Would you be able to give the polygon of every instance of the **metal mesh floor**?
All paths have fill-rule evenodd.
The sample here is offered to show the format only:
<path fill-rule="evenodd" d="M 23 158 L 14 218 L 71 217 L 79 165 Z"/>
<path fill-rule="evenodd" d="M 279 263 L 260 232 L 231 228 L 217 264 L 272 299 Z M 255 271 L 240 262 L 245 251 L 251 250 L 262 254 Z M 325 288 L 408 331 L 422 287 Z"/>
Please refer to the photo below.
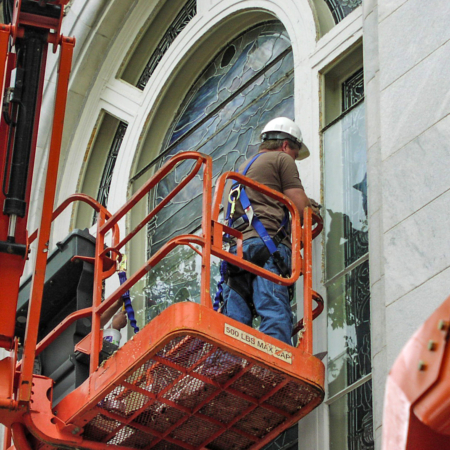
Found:
<path fill-rule="evenodd" d="M 85 427 L 83 436 L 87 439 L 108 444 L 139 449 L 176 450 L 180 449 L 199 450 L 204 448 L 218 450 L 244 449 L 257 448 L 262 439 L 278 427 L 281 431 L 292 418 L 303 416 L 301 409 L 312 402 L 318 403 L 322 395 L 321 390 L 304 382 L 286 377 L 282 373 L 234 355 L 197 337 L 187 335 L 174 338 L 147 361 L 136 368 L 94 407 L 97 414 Z"/>

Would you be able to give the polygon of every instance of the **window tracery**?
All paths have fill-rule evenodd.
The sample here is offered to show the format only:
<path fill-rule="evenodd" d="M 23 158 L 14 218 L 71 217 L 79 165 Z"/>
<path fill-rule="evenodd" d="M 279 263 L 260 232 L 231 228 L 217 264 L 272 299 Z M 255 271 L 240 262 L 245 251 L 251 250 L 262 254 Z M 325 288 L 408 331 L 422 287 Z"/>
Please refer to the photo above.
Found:
<path fill-rule="evenodd" d="M 187 25 L 197 13 L 197 0 L 188 0 L 188 1 L 181 10 L 165 33 L 155 50 L 150 57 L 136 85 L 139 89 L 144 90 L 151 76 L 170 46 Z"/>
<path fill-rule="evenodd" d="M 331 12 L 335 23 L 339 23 L 342 20 L 362 3 L 362 0 L 325 0 L 327 5 Z"/>

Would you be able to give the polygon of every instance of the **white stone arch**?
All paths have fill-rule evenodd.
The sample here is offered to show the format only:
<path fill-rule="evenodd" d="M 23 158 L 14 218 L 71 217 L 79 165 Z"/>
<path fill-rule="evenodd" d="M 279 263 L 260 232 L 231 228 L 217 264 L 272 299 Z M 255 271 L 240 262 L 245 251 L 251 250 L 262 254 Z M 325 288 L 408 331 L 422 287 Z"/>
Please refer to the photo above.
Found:
<path fill-rule="evenodd" d="M 305 136 L 309 135 L 311 111 L 310 92 L 311 76 L 305 65 L 316 43 L 317 30 L 313 12 L 307 0 L 285 0 L 281 1 L 263 0 L 244 1 L 240 0 L 213 2 L 209 0 L 198 0 L 198 13 L 168 50 L 143 92 L 116 78 L 120 66 L 136 36 L 147 18 L 161 2 L 142 0 L 132 3 L 132 8 L 125 9 L 120 0 L 116 0 L 105 7 L 102 18 L 86 48 L 82 52 L 82 60 L 78 61 L 71 85 L 71 91 L 77 94 L 88 84 L 84 70 L 99 60 L 100 55 L 89 51 L 89 46 L 95 46 L 95 42 L 107 29 L 111 16 L 118 22 L 117 13 L 123 16 L 121 29 L 113 36 L 107 53 L 102 62 L 77 117 L 73 118 L 68 128 L 72 128 L 71 141 L 63 155 L 61 175 L 57 204 L 76 190 L 80 180 L 74 174 L 82 174 L 90 137 L 99 113 L 103 109 L 114 116 L 129 123 L 128 129 L 120 152 L 111 184 L 109 208 L 112 212 L 125 202 L 128 193 L 128 180 L 133 174 L 144 137 L 151 132 L 157 115 L 163 116 L 169 108 L 160 107 L 171 96 L 183 97 L 196 77 L 224 44 L 253 24 L 274 17 L 282 22 L 291 38 L 296 72 L 295 89 L 296 116 L 301 117 Z M 70 218 L 68 213 L 61 231 L 65 234 L 70 226 Z M 180 74 L 187 79 L 183 91 L 179 84 Z M 191 72 L 193 78 L 186 77 L 186 70 Z M 177 93 L 172 92 L 175 85 L 179 85 Z"/>

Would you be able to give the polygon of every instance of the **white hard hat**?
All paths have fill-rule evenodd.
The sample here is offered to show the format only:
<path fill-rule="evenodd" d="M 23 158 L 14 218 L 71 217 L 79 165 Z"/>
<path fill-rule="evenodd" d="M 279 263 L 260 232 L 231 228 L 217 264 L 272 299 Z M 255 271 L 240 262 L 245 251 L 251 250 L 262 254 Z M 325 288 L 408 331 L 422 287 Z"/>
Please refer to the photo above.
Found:
<path fill-rule="evenodd" d="M 309 150 L 303 142 L 302 134 L 298 125 L 290 119 L 285 117 L 278 117 L 268 122 L 261 133 L 261 137 L 262 141 L 273 139 L 290 139 L 300 146 L 299 156 L 295 159 L 300 160 L 307 158 L 310 154 Z"/>

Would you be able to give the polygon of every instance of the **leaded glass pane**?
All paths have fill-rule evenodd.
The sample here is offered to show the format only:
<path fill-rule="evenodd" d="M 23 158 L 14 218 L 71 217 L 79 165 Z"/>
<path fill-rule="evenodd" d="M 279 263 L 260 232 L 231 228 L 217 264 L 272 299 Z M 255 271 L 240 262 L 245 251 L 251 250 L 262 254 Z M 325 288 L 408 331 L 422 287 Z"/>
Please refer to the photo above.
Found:
<path fill-rule="evenodd" d="M 345 111 L 362 99 L 364 96 L 364 78 L 363 69 L 361 69 L 354 74 L 343 83 L 342 88 L 342 93 L 343 103 L 342 107 L 343 111 Z"/>
<path fill-rule="evenodd" d="M 99 203 L 105 207 L 107 206 L 112 178 L 116 162 L 128 125 L 126 122 L 119 122 L 117 129 L 110 147 L 106 161 L 103 170 L 96 198 Z M 92 222 L 93 225 L 97 220 L 97 212 L 94 212 Z"/>
<path fill-rule="evenodd" d="M 337 123 L 324 132 L 324 183 L 326 204 L 325 213 L 326 250 L 326 279 L 330 279 L 368 252 L 367 186 L 367 173 L 365 131 L 365 114 L 364 103 L 350 111 Z"/>
<path fill-rule="evenodd" d="M 372 398 L 372 382 L 370 380 L 333 403 L 330 407 L 330 450 L 374 450 L 373 423 Z"/>
<path fill-rule="evenodd" d="M 166 52 L 175 39 L 187 25 L 197 13 L 197 0 L 188 0 L 173 22 L 167 30 L 153 53 L 149 59 L 136 85 L 139 89 L 144 90 L 151 76 Z"/>
<path fill-rule="evenodd" d="M 101 179 L 97 197 L 97 201 L 106 207 L 108 199 L 111 182 L 114 169 L 118 154 L 126 131 L 128 124 L 124 122 L 120 122 L 119 124 L 108 154 L 107 160 L 105 164 Z"/>
<path fill-rule="evenodd" d="M 283 27 L 277 21 L 257 26 L 239 37 L 220 52 L 197 81 L 188 94 L 166 138 L 160 165 L 173 155 L 183 151 L 198 151 L 213 156 L 214 182 L 221 173 L 237 168 L 243 160 L 257 152 L 260 132 L 265 124 L 274 117 L 283 116 L 294 118 L 293 87 L 293 58 L 289 40 Z M 197 232 L 201 221 L 202 186 L 200 176 L 195 179 L 162 210 L 149 228 L 148 241 L 148 251 L 151 255 L 174 235 Z M 160 305 L 165 307 L 174 302 L 178 295 L 175 291 L 182 291 L 179 297 L 197 301 L 199 296 L 199 259 L 195 252 L 183 251 L 171 261 L 171 271 L 179 272 L 178 265 L 183 267 L 184 280 L 176 286 L 165 276 L 166 268 L 156 268 L 148 280 L 146 299 L 149 308 L 147 320 L 161 311 Z M 157 188 L 154 197 L 148 200 L 150 208 L 159 203 L 190 171 L 192 163 L 181 163 Z M 218 261 L 214 260 L 212 264 L 212 287 L 219 280 Z M 195 277 L 187 274 L 186 268 L 198 273 Z"/>
<path fill-rule="evenodd" d="M 325 0 L 333 16 L 335 23 L 339 22 L 343 19 L 362 3 L 362 0 Z"/>
<path fill-rule="evenodd" d="M 371 372 L 370 314 L 370 298 L 369 265 L 367 260 L 347 274 L 341 277 L 327 288 L 328 346 L 328 375 L 329 397 L 333 396 Z"/>
<path fill-rule="evenodd" d="M 184 301 L 198 301 L 200 296 L 199 288 L 200 284 L 200 272 L 201 262 L 199 257 L 193 250 L 188 247 L 178 247 L 159 263 L 156 270 L 151 271 L 148 277 L 146 289 L 146 296 L 147 300 L 145 321 L 148 322 L 169 306 Z"/>
<path fill-rule="evenodd" d="M 286 50 L 290 49 L 290 42 L 283 27 L 278 22 L 257 27 L 238 38 L 227 47 L 223 49 L 198 80 L 187 97 L 178 117 L 175 121 L 167 140 L 168 146 L 185 134 L 218 107 L 222 109 L 231 102 L 219 116 L 214 126 L 219 126 L 232 115 L 235 108 L 242 107 L 246 96 L 241 94 L 236 101 L 232 101 L 233 96 L 251 80 L 267 67 Z M 279 66 L 267 75 L 268 80 L 259 79 L 251 81 L 250 88 L 252 100 L 266 88 L 278 80 Z M 292 68 L 292 61 L 289 68 L 285 66 L 281 70 L 286 72 Z M 266 83 L 260 86 L 263 81 Z"/>
<path fill-rule="evenodd" d="M 293 92 L 293 58 L 286 35 L 280 24 L 273 24 L 261 26 L 240 37 L 221 52 L 201 77 L 187 96 L 188 100 L 166 140 L 169 148 L 161 164 L 173 155 L 183 151 L 193 150 L 212 155 L 214 164 L 214 179 L 227 170 L 233 170 L 246 158 L 256 153 L 259 143 L 259 134 L 266 122 L 277 116 L 294 117 Z M 194 182 L 175 198 L 173 202 L 158 215 L 156 228 L 149 243 L 152 253 L 171 237 L 180 233 L 191 232 L 200 225 L 201 187 L 199 180 Z M 157 187 L 156 203 L 166 196 L 189 171 L 192 163 L 183 163 Z M 227 67 L 222 67 L 222 59 L 230 47 L 236 49 Z M 195 126 L 204 118 L 200 126 Z M 251 79 L 250 85 L 245 83 Z"/>

